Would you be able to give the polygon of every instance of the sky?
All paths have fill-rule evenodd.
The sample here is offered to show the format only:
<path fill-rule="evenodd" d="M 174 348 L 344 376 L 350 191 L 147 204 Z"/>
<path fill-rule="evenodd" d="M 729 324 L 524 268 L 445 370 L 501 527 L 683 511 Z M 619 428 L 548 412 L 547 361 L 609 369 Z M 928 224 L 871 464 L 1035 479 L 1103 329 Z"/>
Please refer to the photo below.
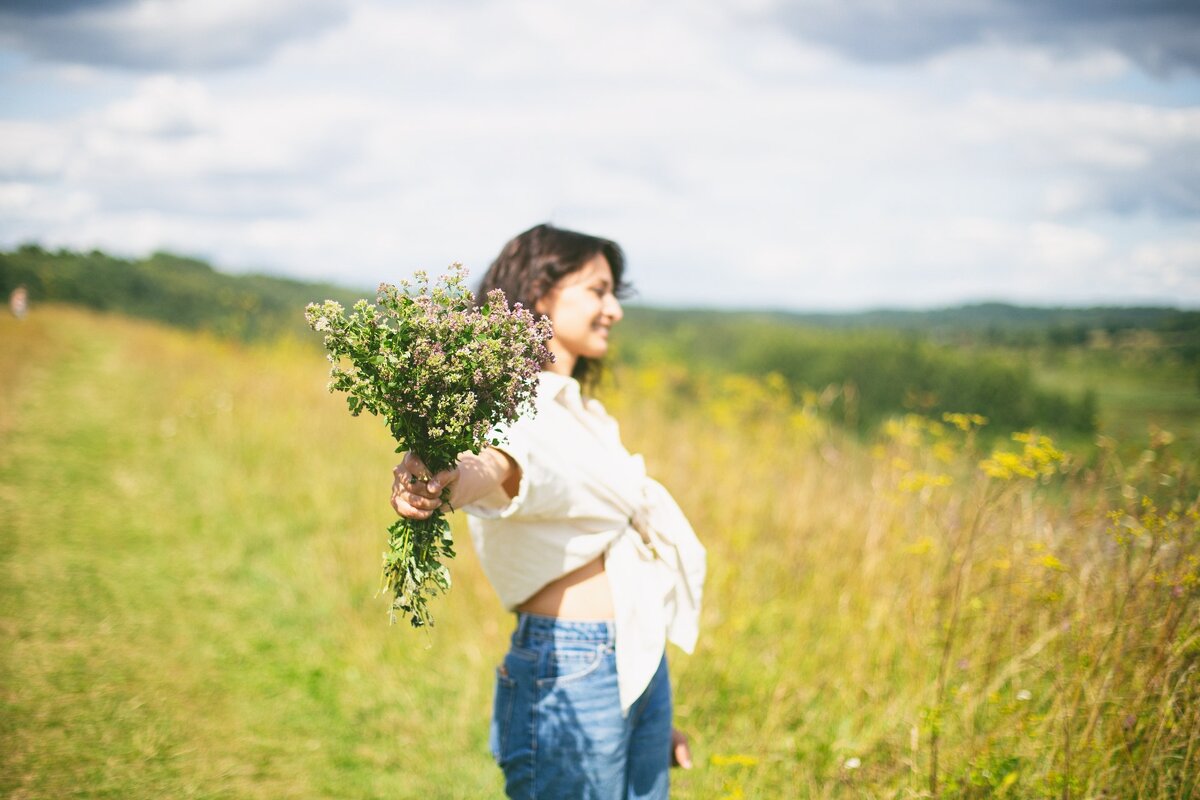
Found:
<path fill-rule="evenodd" d="M 0 0 L 0 249 L 30 243 L 140 257 L 160 249 L 203 258 L 228 272 L 263 272 L 367 288 L 460 261 L 478 278 L 508 238 L 542 221 L 611 238 L 624 248 L 637 302 L 650 305 L 825 310 L 925 308 L 994 300 L 1036 305 L 1151 304 L 1200 309 L 1200 4 L 1192 0 L 578 0 L 441 0 Z"/>

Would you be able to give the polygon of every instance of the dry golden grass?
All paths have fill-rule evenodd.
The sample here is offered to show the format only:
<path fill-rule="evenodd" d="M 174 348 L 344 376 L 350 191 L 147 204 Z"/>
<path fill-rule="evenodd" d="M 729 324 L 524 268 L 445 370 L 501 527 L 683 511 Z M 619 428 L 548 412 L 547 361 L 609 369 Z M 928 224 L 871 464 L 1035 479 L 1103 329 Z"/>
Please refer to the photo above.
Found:
<path fill-rule="evenodd" d="M 500 778 L 485 749 L 492 667 L 504 648 L 510 622 L 487 586 L 465 536 L 454 570 L 455 589 L 435 605 L 432 632 L 387 626 L 386 600 L 376 595 L 393 453 L 380 423 L 349 417 L 341 400 L 326 393 L 324 364 L 315 349 L 292 343 L 249 347 L 65 308 L 40 308 L 23 323 L 1 319 L 0 451 L 0 791 L 12 797 L 498 797 Z M 866 445 L 822 421 L 832 395 L 790 398 L 777 381 L 734 379 L 682 397 L 670 367 L 620 375 L 604 395 L 629 444 L 679 499 L 710 551 L 702 643 L 692 657 L 672 653 L 679 724 L 692 735 L 699 766 L 674 776 L 675 797 L 925 797 L 1181 797 L 1196 796 L 1199 756 L 1196 465 L 1176 460 L 1162 438 L 1136 463 L 1119 464 L 1114 450 L 1068 464 L 1046 479 L 993 480 L 980 471 L 972 437 L 941 421 L 901 419 Z"/>

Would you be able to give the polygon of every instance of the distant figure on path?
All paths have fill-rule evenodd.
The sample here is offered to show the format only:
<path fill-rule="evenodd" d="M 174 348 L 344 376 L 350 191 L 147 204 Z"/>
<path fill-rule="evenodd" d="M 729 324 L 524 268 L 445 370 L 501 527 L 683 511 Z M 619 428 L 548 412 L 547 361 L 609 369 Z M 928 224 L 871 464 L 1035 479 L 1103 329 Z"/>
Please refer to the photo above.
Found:
<path fill-rule="evenodd" d="M 497 670 L 490 748 L 504 773 L 508 797 L 574 800 L 665 800 L 671 763 L 692 766 L 686 737 L 672 728 L 672 696 L 664 647 L 669 639 L 690 653 L 696 641 L 706 552 L 668 491 L 646 475 L 642 459 L 624 449 L 616 422 L 590 394 L 590 380 L 608 350 L 609 330 L 621 320 L 624 260 L 620 247 L 609 240 L 539 224 L 508 242 L 484 277 L 477 298 L 499 287 L 510 301 L 550 318 L 555 334 L 548 344 L 555 360 L 542 365 L 535 415 L 521 418 L 504 431 L 505 444 L 460 456 L 456 468 L 431 476 L 416 454 L 408 453 L 394 471 L 392 507 L 408 519 L 424 519 L 442 504 L 441 491 L 449 486 L 448 506 L 468 512 L 472 538 L 484 570 L 506 608 L 517 613 L 511 648 Z"/>
<path fill-rule="evenodd" d="M 25 285 L 19 285 L 11 291 L 9 304 L 11 312 L 16 319 L 23 319 L 27 312 L 28 306 L 28 293 Z"/>

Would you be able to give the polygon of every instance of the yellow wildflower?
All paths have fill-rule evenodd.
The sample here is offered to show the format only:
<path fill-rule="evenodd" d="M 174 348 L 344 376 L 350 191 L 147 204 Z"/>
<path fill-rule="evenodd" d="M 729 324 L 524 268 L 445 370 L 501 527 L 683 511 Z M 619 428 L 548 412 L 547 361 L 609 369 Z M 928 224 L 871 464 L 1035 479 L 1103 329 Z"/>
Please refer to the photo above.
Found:
<path fill-rule="evenodd" d="M 955 457 L 955 451 L 952 445 L 943 441 L 935 444 L 932 449 L 933 455 L 937 460 L 948 464 L 953 462 Z"/>
<path fill-rule="evenodd" d="M 1036 559 L 1036 562 L 1042 566 L 1055 571 L 1064 571 L 1067 569 L 1065 564 L 1053 554 L 1048 553 Z"/>
<path fill-rule="evenodd" d="M 911 555 L 923 555 L 928 553 L 934 548 L 934 541 L 932 537 L 926 535 L 905 547 L 904 552 Z"/>
<path fill-rule="evenodd" d="M 916 493 L 932 487 L 944 487 L 953 484 L 951 476 L 944 474 L 934 474 L 923 472 L 911 472 L 901 478 L 898 487 L 901 491 Z"/>
<path fill-rule="evenodd" d="M 997 449 L 993 451 L 990 457 L 980 462 L 979 466 L 988 476 L 1003 480 L 1011 480 L 1018 477 L 1034 479 L 1039 478 L 1047 478 L 1055 473 L 1065 458 L 1065 454 L 1056 448 L 1050 437 L 1037 435 L 1031 432 L 1018 432 L 1011 435 L 1013 440 L 1024 445 L 1020 453 Z"/>
<path fill-rule="evenodd" d="M 981 427 L 987 424 L 987 418 L 978 414 L 971 414 L 947 412 L 943 414 L 942 419 L 962 431 L 966 432 L 970 431 L 973 427 Z"/>

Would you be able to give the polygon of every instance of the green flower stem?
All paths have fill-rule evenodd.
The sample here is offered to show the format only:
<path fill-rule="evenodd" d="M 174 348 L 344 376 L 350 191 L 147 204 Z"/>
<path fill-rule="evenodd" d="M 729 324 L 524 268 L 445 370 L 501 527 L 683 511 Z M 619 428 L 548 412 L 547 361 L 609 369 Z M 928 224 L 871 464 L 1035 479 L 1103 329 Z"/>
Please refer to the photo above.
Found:
<path fill-rule="evenodd" d="M 445 515 L 439 510 L 425 520 L 399 519 L 388 528 L 388 551 L 384 556 L 384 590 L 391 590 L 394 595 L 392 606 L 393 622 L 396 610 L 408 617 L 414 628 L 433 624 L 428 609 L 428 600 L 450 589 L 451 583 L 450 571 L 442 559 L 452 559 L 455 555 L 450 527 Z"/>

